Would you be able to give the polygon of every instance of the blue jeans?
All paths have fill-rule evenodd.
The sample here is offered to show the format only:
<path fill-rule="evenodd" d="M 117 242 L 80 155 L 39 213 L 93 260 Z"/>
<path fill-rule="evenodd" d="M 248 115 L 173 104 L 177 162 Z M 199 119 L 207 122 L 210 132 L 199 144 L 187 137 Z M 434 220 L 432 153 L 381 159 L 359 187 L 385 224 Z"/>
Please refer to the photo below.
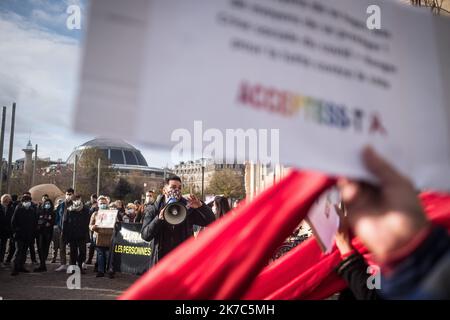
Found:
<path fill-rule="evenodd" d="M 107 268 L 107 264 L 109 259 L 109 253 L 110 255 L 109 247 L 96 247 L 97 254 L 98 272 L 103 273 L 105 273 Z"/>

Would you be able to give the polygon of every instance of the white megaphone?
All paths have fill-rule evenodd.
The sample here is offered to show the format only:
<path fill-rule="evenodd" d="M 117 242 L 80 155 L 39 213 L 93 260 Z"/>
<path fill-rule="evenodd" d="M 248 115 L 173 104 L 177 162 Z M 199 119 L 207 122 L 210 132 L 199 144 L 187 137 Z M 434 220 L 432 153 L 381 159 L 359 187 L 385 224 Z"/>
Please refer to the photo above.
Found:
<path fill-rule="evenodd" d="M 163 210 L 164 210 L 164 213 L 163 213 L 165 221 L 166 221 L 170 224 L 175 225 L 182 223 L 186 218 L 187 214 L 187 210 L 184 204 L 178 201 L 174 198 L 170 198 L 167 203 Z"/>

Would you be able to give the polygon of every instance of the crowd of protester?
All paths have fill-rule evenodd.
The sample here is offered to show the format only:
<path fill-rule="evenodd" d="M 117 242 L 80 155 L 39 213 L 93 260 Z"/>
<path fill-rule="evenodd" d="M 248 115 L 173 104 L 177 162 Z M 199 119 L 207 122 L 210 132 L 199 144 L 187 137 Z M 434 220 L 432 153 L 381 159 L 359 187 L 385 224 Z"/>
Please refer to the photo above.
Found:
<path fill-rule="evenodd" d="M 11 275 L 16 276 L 21 273 L 36 272 L 47 272 L 48 263 L 60 263 L 55 272 L 65 272 L 71 264 L 79 267 L 81 274 L 86 274 L 87 266 L 94 264 L 94 271 L 97 277 L 107 276 L 113 279 L 115 274 L 111 252 L 111 246 L 114 229 L 97 228 L 98 210 L 117 209 L 116 228 L 119 223 L 143 223 L 143 239 L 154 243 L 152 260 L 157 261 L 183 241 L 193 235 L 194 224 L 205 226 L 229 211 L 228 199 L 224 197 L 216 197 L 208 205 L 192 195 L 181 197 L 181 179 L 176 176 L 167 180 L 165 192 L 157 197 L 155 191 L 147 190 L 143 204 L 138 200 L 126 204 L 121 200 L 112 201 L 109 196 L 92 194 L 89 200 L 84 203 L 81 195 L 75 193 L 72 188 L 67 188 L 64 198 L 58 199 L 55 204 L 46 193 L 41 199 L 32 199 L 30 192 L 24 192 L 21 196 L 5 194 L 1 197 L 0 216 L 0 268 L 4 270 L 11 268 Z M 153 222 L 154 214 L 158 210 L 156 225 L 162 225 L 164 218 L 160 219 L 159 212 L 173 193 L 178 201 L 186 205 L 192 205 L 188 210 L 190 214 L 186 221 L 177 226 L 175 231 L 178 235 L 177 241 L 171 242 L 164 238 L 163 231 L 157 228 L 148 233 L 148 222 Z M 34 268 L 30 270 L 25 267 L 28 255 Z M 179 183 L 174 189 L 170 182 Z M 196 216 L 199 210 L 207 213 Z M 48 261 L 50 250 L 53 257 Z M 35 253 L 37 247 L 38 257 Z"/>

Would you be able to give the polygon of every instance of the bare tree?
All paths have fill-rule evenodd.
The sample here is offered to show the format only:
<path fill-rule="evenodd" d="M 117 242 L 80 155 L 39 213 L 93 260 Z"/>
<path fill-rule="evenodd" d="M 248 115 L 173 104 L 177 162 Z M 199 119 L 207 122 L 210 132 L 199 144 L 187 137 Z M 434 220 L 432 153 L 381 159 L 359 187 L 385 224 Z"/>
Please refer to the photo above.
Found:
<path fill-rule="evenodd" d="M 91 148 L 92 149 L 85 149 L 80 157 L 77 168 L 77 174 L 76 187 L 77 193 L 80 193 L 84 199 L 88 199 L 91 193 L 96 193 L 96 187 L 98 167 L 98 159 L 101 159 L 101 164 L 100 173 L 101 171 L 100 193 L 111 194 L 115 188 L 116 180 L 115 182 L 116 173 L 112 167 L 110 162 L 104 153 L 100 150 Z M 72 168 L 69 166 L 67 171 L 71 172 Z"/>
<path fill-rule="evenodd" d="M 450 12 L 444 8 L 444 4 L 448 6 L 448 0 L 410 0 L 410 3 L 415 6 L 420 6 L 429 7 L 433 13 L 434 14 L 438 15 L 443 11 Z"/>
<path fill-rule="evenodd" d="M 230 169 L 223 169 L 215 172 L 211 178 L 209 185 L 207 189 L 207 193 L 216 195 L 221 194 L 227 197 L 232 198 L 242 198 L 245 196 L 244 181 L 243 177 L 234 171 Z"/>

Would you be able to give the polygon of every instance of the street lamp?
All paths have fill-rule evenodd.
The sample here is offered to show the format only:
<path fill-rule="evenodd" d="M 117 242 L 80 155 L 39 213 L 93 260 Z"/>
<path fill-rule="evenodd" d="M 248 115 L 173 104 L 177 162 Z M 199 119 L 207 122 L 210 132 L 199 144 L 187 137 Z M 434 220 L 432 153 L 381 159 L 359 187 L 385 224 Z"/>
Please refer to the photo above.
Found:
<path fill-rule="evenodd" d="M 204 179 L 205 163 L 206 158 L 205 160 L 205 158 L 201 158 L 202 177 L 201 192 L 201 197 L 202 201 L 205 201 L 204 196 Z"/>

